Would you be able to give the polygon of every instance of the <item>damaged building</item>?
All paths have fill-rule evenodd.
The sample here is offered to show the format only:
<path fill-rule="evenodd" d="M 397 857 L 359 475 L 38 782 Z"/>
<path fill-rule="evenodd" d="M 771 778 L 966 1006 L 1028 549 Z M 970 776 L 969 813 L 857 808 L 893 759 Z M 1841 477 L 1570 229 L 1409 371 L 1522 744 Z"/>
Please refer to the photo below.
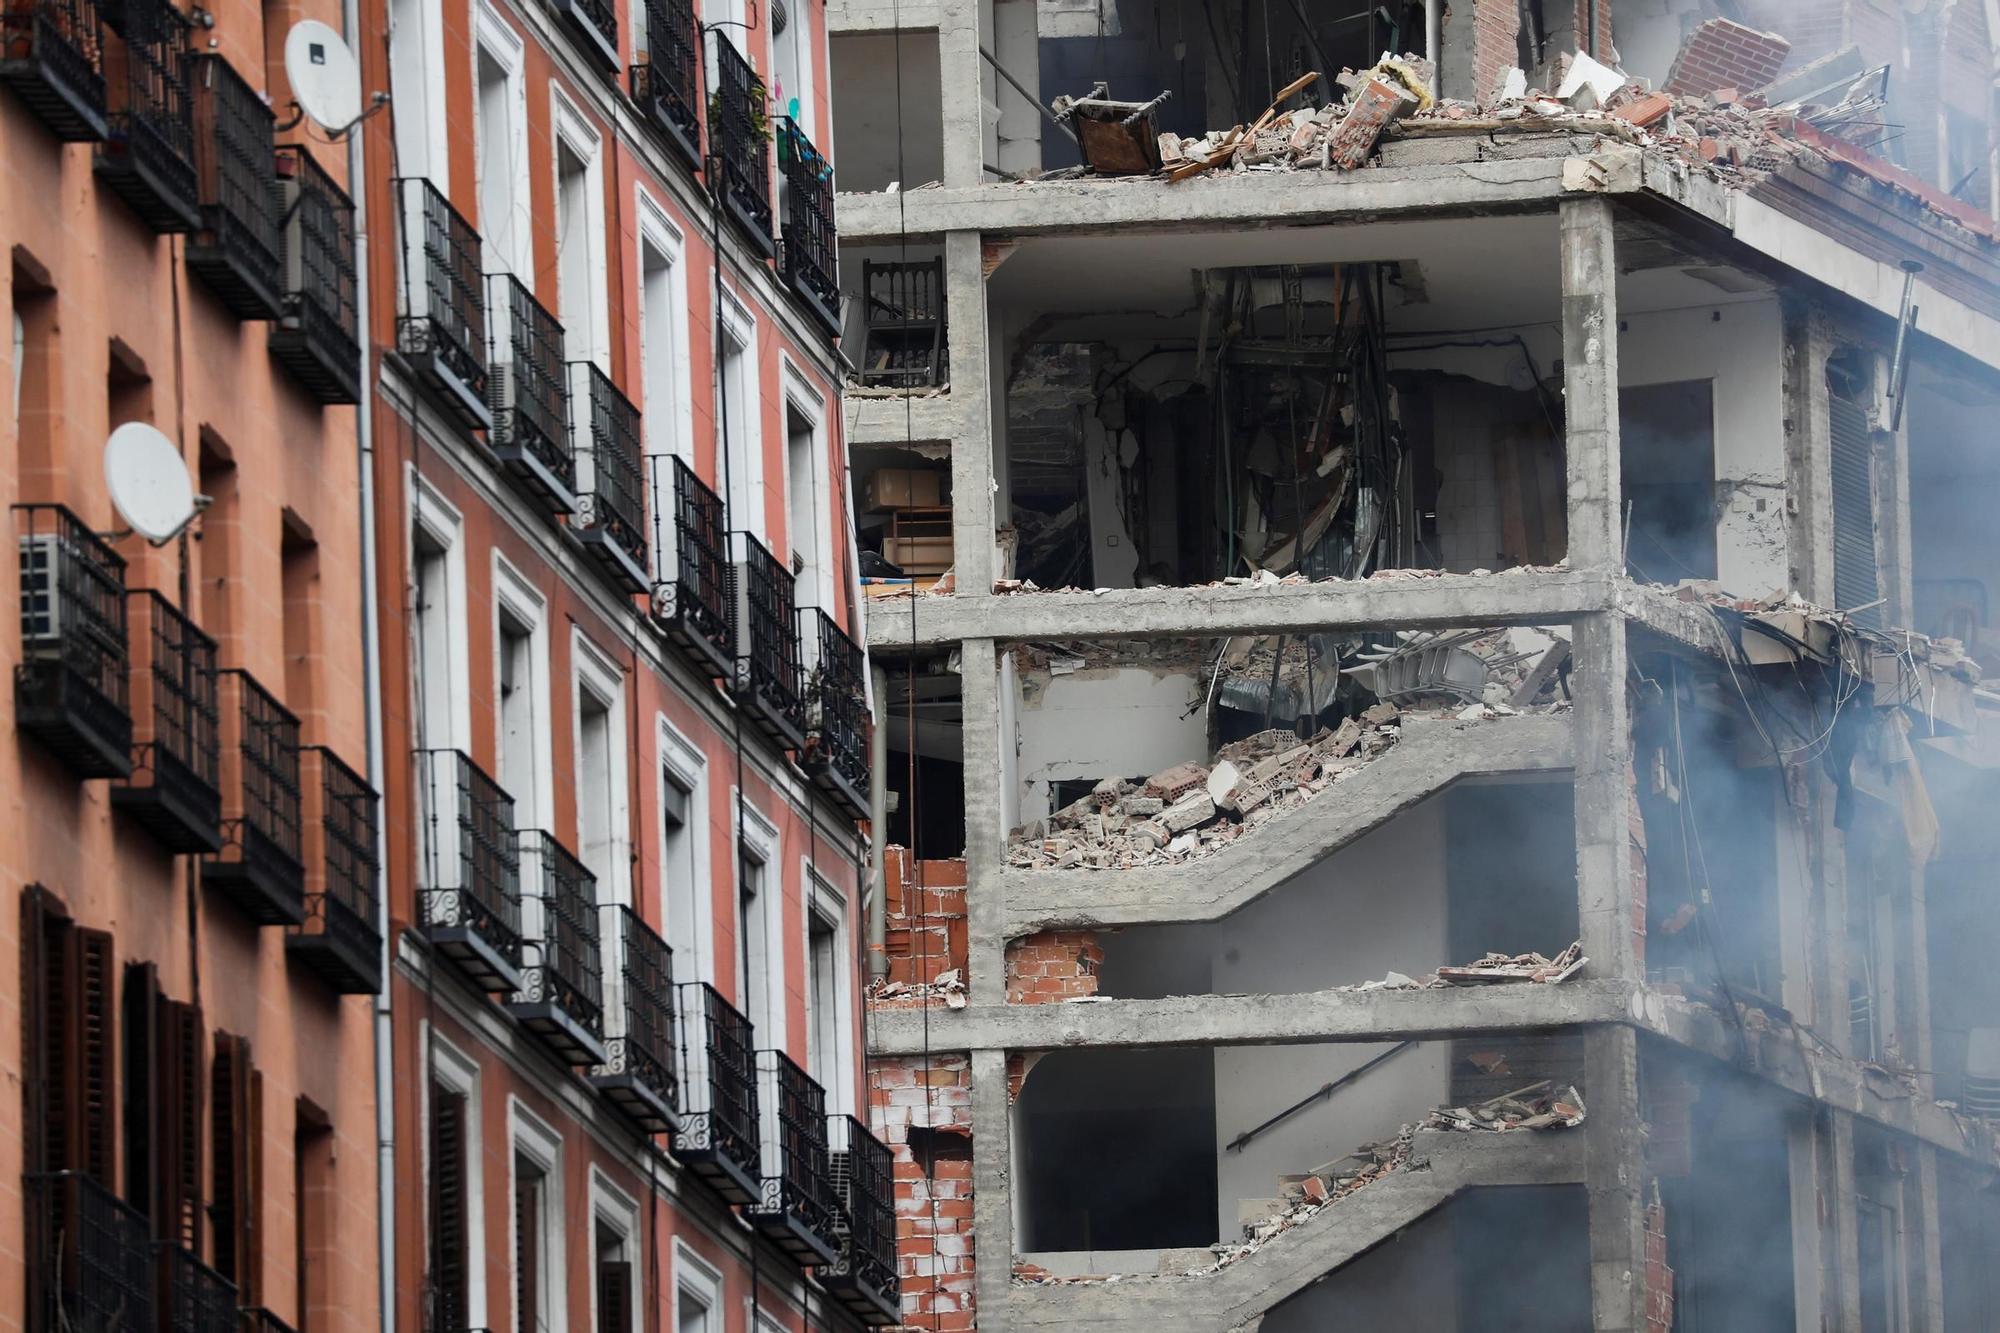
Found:
<path fill-rule="evenodd" d="M 1195 4 L 1186 0 L 839 0 L 829 6 L 851 451 L 883 763 L 881 926 L 868 1014 L 872 1117 L 893 1154 L 905 1324 L 930 1329 L 1834 1329 L 1887 1333 L 2000 1328 L 2000 972 L 2000 832 L 2000 463 L 2000 257 L 1993 102 L 2000 19 L 1981 4 L 1834 0 Z"/>

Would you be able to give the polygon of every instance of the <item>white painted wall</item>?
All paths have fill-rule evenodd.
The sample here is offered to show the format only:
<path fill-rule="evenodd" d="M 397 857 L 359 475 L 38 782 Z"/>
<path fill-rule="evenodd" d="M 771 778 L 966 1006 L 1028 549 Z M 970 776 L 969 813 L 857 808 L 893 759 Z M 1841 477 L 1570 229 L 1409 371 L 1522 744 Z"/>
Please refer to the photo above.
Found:
<path fill-rule="evenodd" d="M 1015 807 L 1008 827 L 1048 815 L 1050 781 L 1086 777 L 1136 777 L 1150 775 L 1185 760 L 1207 758 L 1206 725 L 1199 709 L 1184 717 L 1199 700 L 1203 682 L 1196 672 L 1158 672 L 1142 668 L 1109 668 L 1054 675 L 1039 672 L 1018 678 L 1018 714 L 1014 738 L 1018 769 L 1007 805 Z"/>

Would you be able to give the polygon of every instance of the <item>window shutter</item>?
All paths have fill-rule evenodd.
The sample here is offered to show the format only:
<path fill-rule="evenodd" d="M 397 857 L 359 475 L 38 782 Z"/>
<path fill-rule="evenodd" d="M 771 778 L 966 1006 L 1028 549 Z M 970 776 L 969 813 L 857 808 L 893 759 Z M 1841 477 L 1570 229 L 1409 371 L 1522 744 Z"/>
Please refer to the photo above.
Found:
<path fill-rule="evenodd" d="M 255 1243 L 254 1210 L 256 1195 L 254 1168 L 258 1142 L 253 1085 L 257 1080 L 247 1039 L 217 1032 L 210 1081 L 211 1111 L 211 1216 L 215 1237 L 215 1268 L 237 1285 L 243 1305 L 255 1305 Z"/>
<path fill-rule="evenodd" d="M 76 1101 L 71 1105 L 75 1155 L 73 1164 L 108 1189 L 115 1187 L 113 1079 L 112 940 L 108 932 L 80 929 L 71 932 L 71 973 L 75 984 L 72 1064 Z"/>
<path fill-rule="evenodd" d="M 1829 398 L 1835 601 L 1842 608 L 1857 608 L 1875 602 L 1880 593 L 1873 472 L 1873 443 L 1867 409 L 1836 394 Z M 1880 608 L 1872 608 L 1855 615 L 1858 622 L 1875 627 L 1881 624 Z"/>
<path fill-rule="evenodd" d="M 631 1325 L 630 1295 L 631 1263 L 620 1260 L 599 1261 L 597 1287 L 598 1333 L 630 1333 Z"/>
<path fill-rule="evenodd" d="M 515 1326 L 520 1333 L 535 1333 L 539 1328 L 539 1235 L 541 1178 L 523 1169 L 517 1164 L 514 1198 L 516 1255 L 515 1260 L 517 1309 Z"/>
<path fill-rule="evenodd" d="M 71 924 L 66 920 L 45 920 L 40 935 L 38 993 L 40 1012 L 42 1068 L 41 1090 L 45 1102 L 39 1123 L 43 1134 L 44 1165 L 53 1172 L 69 1168 L 73 1162 L 76 1076 L 72 1035 L 75 1023 L 71 982 L 73 960 L 70 948 Z"/>
<path fill-rule="evenodd" d="M 154 1093 L 156 1068 L 160 1047 L 157 975 L 153 964 L 133 963 L 125 968 L 123 1004 L 124 1105 L 123 1109 L 124 1189 L 126 1201 L 152 1221 L 157 1236 L 163 1215 L 155 1153 L 164 1118 Z"/>
<path fill-rule="evenodd" d="M 465 1134 L 466 1097 L 433 1084 L 430 1132 L 430 1169 L 431 1281 L 434 1317 L 432 1327 L 435 1333 L 457 1333 L 465 1328 L 467 1309 L 467 1200 Z"/>
<path fill-rule="evenodd" d="M 157 1003 L 159 1046 L 156 1093 L 160 1111 L 160 1133 L 153 1147 L 163 1212 L 156 1220 L 156 1234 L 196 1254 L 201 1254 L 201 1203 L 202 1024 L 200 1010 L 193 1005 L 165 999 Z"/>

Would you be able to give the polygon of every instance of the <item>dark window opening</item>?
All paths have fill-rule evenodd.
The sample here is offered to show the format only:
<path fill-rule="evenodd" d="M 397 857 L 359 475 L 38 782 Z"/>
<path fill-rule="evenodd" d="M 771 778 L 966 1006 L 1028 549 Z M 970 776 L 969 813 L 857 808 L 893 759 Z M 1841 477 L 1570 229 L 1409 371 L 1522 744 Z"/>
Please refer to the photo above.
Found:
<path fill-rule="evenodd" d="M 1626 509 L 1626 564 L 1633 578 L 1670 584 L 1692 579 L 1711 580 L 1717 577 L 1715 450 L 1712 382 L 1704 380 L 1622 389 L 1619 396 L 1622 488 Z"/>

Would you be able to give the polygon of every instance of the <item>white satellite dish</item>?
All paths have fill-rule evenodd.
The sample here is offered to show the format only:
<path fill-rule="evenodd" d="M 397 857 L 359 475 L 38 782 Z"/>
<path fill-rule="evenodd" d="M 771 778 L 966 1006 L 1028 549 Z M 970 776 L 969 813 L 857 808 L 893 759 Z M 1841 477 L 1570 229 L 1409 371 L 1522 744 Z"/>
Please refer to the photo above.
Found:
<path fill-rule="evenodd" d="M 206 497 L 196 496 L 183 456 L 171 440 L 151 425 L 132 421 L 116 428 L 105 443 L 103 465 L 107 490 L 118 513 L 131 530 L 158 546 L 178 536 L 205 505 Z"/>
<path fill-rule="evenodd" d="M 334 29 L 321 21 L 307 19 L 295 24 L 288 32 L 285 45 L 285 68 L 295 101 L 302 113 L 331 134 L 338 135 L 352 127 L 363 116 L 359 69 L 346 43 Z"/>

